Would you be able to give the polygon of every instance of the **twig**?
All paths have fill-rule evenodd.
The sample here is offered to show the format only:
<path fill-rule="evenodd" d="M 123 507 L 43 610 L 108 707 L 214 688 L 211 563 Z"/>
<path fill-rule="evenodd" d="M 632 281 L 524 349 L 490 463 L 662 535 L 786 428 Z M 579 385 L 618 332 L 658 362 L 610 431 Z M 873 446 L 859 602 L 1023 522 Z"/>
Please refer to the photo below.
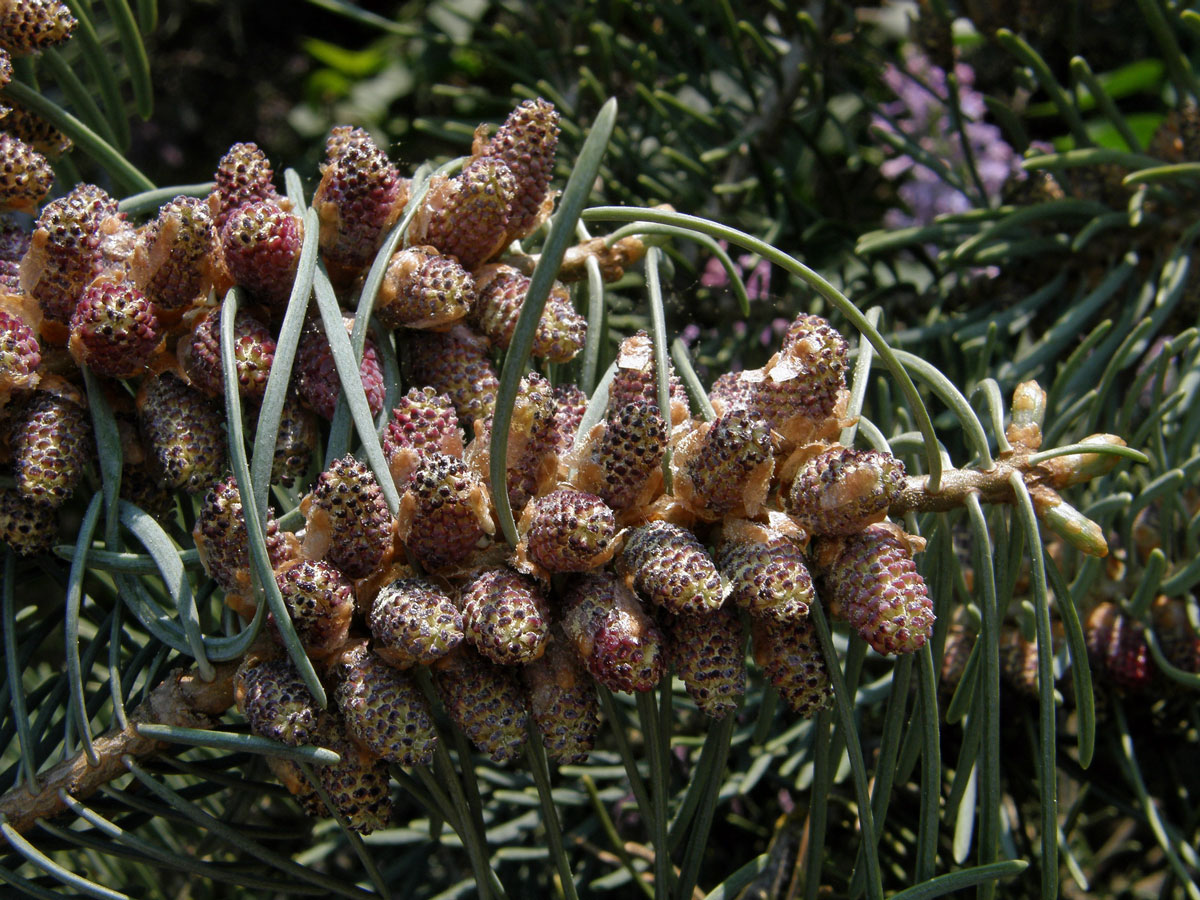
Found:
<path fill-rule="evenodd" d="M 210 682 L 203 681 L 195 670 L 176 669 L 134 710 L 125 728 L 110 730 L 92 743 L 100 763 L 91 767 L 82 751 L 39 776 L 40 790 L 31 793 L 23 784 L 0 795 L 0 816 L 19 833 L 27 832 L 39 819 L 54 817 L 66 811 L 66 805 L 59 795 L 60 791 L 76 799 L 84 799 L 112 780 L 128 772 L 121 758 L 128 755 L 138 758 L 152 756 L 170 745 L 137 732 L 138 724 L 150 723 L 193 728 L 210 728 L 215 718 L 225 712 L 233 704 L 233 679 L 238 662 L 216 665 L 216 677 Z"/>

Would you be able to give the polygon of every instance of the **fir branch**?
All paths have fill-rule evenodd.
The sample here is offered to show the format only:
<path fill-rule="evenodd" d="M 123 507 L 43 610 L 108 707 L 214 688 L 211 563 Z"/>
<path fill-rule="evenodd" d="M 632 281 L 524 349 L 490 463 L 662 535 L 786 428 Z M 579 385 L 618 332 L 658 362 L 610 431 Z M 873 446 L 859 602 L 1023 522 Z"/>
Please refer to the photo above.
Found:
<path fill-rule="evenodd" d="M 0 796 L 0 816 L 20 834 L 26 833 L 39 819 L 53 818 L 67 810 L 66 794 L 75 799 L 85 799 L 104 785 L 128 771 L 122 759 L 126 754 L 140 759 L 151 756 L 171 745 L 138 732 L 137 725 L 147 723 L 194 728 L 211 728 L 215 717 L 225 712 L 233 703 L 233 679 L 239 663 L 217 664 L 215 676 L 211 682 L 202 681 L 196 670 L 175 669 L 133 712 L 125 728 L 111 730 L 93 741 L 93 746 L 100 763 L 91 767 L 85 754 L 80 752 L 38 776 L 39 790 L 31 792 L 23 783 Z"/>

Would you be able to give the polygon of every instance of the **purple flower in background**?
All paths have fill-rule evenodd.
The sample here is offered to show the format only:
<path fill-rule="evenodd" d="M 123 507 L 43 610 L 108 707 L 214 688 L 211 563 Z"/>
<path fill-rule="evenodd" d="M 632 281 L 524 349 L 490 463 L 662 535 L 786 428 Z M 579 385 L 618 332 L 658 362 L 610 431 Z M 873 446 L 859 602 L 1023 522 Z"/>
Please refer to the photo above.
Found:
<path fill-rule="evenodd" d="M 767 260 L 759 260 L 756 264 L 754 255 L 745 254 L 734 260 L 734 267 L 744 282 L 749 300 L 766 299 L 770 289 L 771 265 Z M 701 284 L 706 287 L 723 287 L 729 283 L 729 275 L 719 259 L 715 256 L 709 258 L 700 279 Z M 728 242 L 721 240 L 720 244 L 723 249 L 728 249 Z M 749 276 L 745 274 L 750 269 Z"/>
<path fill-rule="evenodd" d="M 933 64 L 921 51 L 910 48 L 906 54 L 904 71 L 888 62 L 882 79 L 898 99 L 882 106 L 883 116 L 875 116 L 874 127 L 892 134 L 903 134 L 925 152 L 941 160 L 963 185 L 973 186 L 962 142 L 948 107 L 949 93 L 945 71 Z M 1005 182 L 1012 176 L 1021 176 L 1018 154 L 1004 140 L 999 128 L 982 121 L 986 110 L 982 95 L 973 89 L 974 73 L 969 64 L 955 63 L 961 114 L 978 175 L 989 202 L 997 200 Z M 904 180 L 897 191 L 908 210 L 892 209 L 884 216 L 888 227 L 929 224 L 939 215 L 966 211 L 975 204 L 971 198 L 910 155 L 895 155 L 882 164 L 880 170 L 885 177 Z M 899 153 L 888 144 L 884 152 Z"/>

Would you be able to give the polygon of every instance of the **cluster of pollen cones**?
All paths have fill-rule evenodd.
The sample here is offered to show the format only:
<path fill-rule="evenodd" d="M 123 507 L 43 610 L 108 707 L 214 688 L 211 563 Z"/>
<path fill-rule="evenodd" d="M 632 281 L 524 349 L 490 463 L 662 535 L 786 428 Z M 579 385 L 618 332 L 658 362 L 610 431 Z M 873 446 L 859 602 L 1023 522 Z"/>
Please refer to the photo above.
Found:
<path fill-rule="evenodd" d="M 320 258 L 352 328 L 359 289 L 390 230 L 407 216 L 405 239 L 390 258 L 372 310 L 381 334 L 394 341 L 407 386 L 387 414 L 380 440 L 388 471 L 376 472 L 351 453 L 335 460 L 310 483 L 288 528 L 269 516 L 264 534 L 274 576 L 299 640 L 327 690 L 322 709 L 288 656 L 273 618 L 237 673 L 234 699 L 253 732 L 291 745 L 319 745 L 339 752 L 340 763 L 316 768 L 324 792 L 354 829 L 366 832 L 388 823 L 388 765 L 428 765 L 437 744 L 433 698 L 478 749 L 500 763 L 520 755 L 532 723 L 550 756 L 563 764 L 586 758 L 598 729 L 597 684 L 611 691 L 648 692 L 673 670 L 703 714 L 734 715 L 746 686 L 747 637 L 757 665 L 796 714 L 809 716 L 832 700 L 827 667 L 809 612 L 821 603 L 882 654 L 913 652 L 929 640 L 932 604 L 912 558 L 922 543 L 885 519 L 905 469 L 891 454 L 837 444 L 846 416 L 847 341 L 823 318 L 800 314 L 767 366 L 718 378 L 709 395 L 714 418 L 694 417 L 673 375 L 668 410 L 659 407 L 653 344 L 643 332 L 623 339 L 605 401 L 531 371 L 521 382 L 506 437 L 507 494 L 521 537 L 514 549 L 498 537 L 488 473 L 498 384 L 496 354 L 508 348 L 530 284 L 528 260 L 512 244 L 535 233 L 552 213 L 557 114 L 548 102 L 521 103 L 494 134 L 482 125 L 459 173 L 434 176 L 419 194 L 364 130 L 334 128 L 314 196 Z M 220 296 L 236 285 L 246 299 L 232 324 L 235 385 L 252 425 L 274 363 L 281 322 L 292 298 L 305 221 L 277 189 L 271 164 L 254 144 L 237 144 L 220 160 L 209 197 L 176 197 L 138 225 L 101 189 L 84 183 L 41 207 L 30 233 L 0 244 L 0 407 L 13 486 L 0 489 L 0 538 L 21 555 L 45 552 L 58 538 L 59 509 L 81 484 L 95 455 L 91 405 L 101 400 L 111 409 L 121 437 L 123 498 L 171 521 L 181 492 L 199 502 L 193 536 L 201 561 L 233 610 L 248 619 L 262 600 L 254 576 L 241 494 L 227 457 Z M 309 477 L 342 388 L 322 318 L 312 313 L 301 334 L 275 449 L 272 483 L 287 486 Z M 583 346 L 587 329 L 565 284 L 554 284 L 534 337 L 534 362 L 567 363 Z M 373 413 L 384 413 L 383 349 L 367 339 L 358 373 Z M 310 813 L 323 814 L 320 794 L 298 766 L 275 759 L 275 773 Z M 611 247 L 589 241 L 609 279 L 639 257 L 641 244 L 627 239 Z M 391 480 L 400 505 L 389 509 L 380 477 Z"/>

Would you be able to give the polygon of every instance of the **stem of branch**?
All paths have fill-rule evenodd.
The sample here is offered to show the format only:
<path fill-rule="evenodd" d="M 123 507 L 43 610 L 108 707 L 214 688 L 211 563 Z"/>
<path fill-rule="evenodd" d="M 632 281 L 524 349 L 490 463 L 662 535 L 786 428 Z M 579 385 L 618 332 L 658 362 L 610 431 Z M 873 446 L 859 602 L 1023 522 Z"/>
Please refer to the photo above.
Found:
<path fill-rule="evenodd" d="M 112 780 L 128 772 L 121 759 L 127 754 L 139 759 L 163 751 L 169 744 L 137 733 L 137 725 L 147 723 L 196 728 L 207 728 L 233 704 L 233 679 L 238 663 L 216 665 L 216 677 L 210 682 L 203 681 L 195 670 L 176 669 L 133 711 L 125 728 L 111 730 L 95 740 L 93 745 L 100 762 L 92 767 L 82 751 L 39 776 L 40 790 L 31 793 L 22 783 L 0 796 L 0 816 L 19 833 L 25 833 L 40 819 L 52 818 L 67 810 L 59 791 L 76 799 L 84 799 Z"/>

